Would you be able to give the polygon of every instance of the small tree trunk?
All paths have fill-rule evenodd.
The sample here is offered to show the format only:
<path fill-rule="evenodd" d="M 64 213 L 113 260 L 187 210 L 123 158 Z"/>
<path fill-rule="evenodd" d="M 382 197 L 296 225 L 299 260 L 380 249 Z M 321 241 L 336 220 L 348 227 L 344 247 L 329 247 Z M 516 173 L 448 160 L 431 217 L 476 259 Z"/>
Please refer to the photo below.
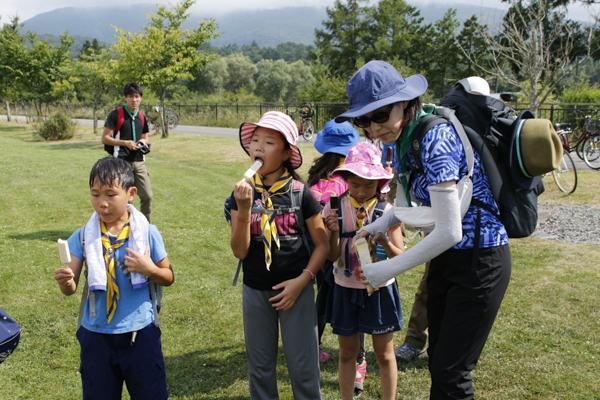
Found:
<path fill-rule="evenodd" d="M 161 117 L 162 137 L 166 139 L 169 135 L 168 126 L 166 115 L 165 101 L 166 93 L 166 87 L 163 87 L 163 88 L 160 99 L 161 105 Z"/>
<path fill-rule="evenodd" d="M 98 100 L 99 94 L 97 91 L 94 96 L 93 109 L 93 133 L 96 134 L 97 132 L 97 124 L 98 126 L 97 116 Z"/>
<path fill-rule="evenodd" d="M 6 106 L 7 116 L 7 121 L 9 121 L 10 122 L 12 118 L 11 117 L 11 112 L 9 102 L 7 99 L 5 102 Z"/>

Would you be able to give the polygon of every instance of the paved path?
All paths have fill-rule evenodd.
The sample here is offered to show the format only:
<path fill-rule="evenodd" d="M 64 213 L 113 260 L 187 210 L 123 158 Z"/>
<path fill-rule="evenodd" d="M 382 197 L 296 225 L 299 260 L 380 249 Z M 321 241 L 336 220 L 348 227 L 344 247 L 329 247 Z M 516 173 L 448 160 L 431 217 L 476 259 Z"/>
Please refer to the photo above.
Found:
<path fill-rule="evenodd" d="M 229 138 L 238 138 L 239 132 L 239 128 L 208 127 L 200 126 L 178 125 L 176 129 L 171 129 L 170 132 L 186 134 L 193 134 Z M 86 126 L 93 126 L 93 120 L 89 119 L 74 119 L 78 124 Z M 316 131 L 311 141 L 307 141 L 300 137 L 299 143 L 314 143 L 314 139 L 316 138 Z M 18 120 L 25 120 L 25 116 L 18 116 Z M 98 122 L 98 126 L 101 127 L 104 121 L 100 120 Z M 6 118 L 6 115 L 0 115 L 0 118 Z"/>

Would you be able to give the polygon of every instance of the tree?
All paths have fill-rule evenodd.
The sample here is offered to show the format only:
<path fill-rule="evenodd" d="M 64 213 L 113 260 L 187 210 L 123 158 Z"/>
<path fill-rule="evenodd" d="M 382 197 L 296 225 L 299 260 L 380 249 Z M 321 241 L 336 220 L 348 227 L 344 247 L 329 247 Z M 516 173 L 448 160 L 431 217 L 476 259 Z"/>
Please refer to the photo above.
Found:
<path fill-rule="evenodd" d="M 149 25 L 142 28 L 143 33 L 132 34 L 121 29 L 115 28 L 119 36 L 113 47 L 121 53 L 119 62 L 114 62 L 118 77 L 122 83 L 129 80 L 133 80 L 153 90 L 160 96 L 162 137 L 168 137 L 168 127 L 165 123 L 165 99 L 167 87 L 185 79 L 194 79 L 193 72 L 200 69 L 209 62 L 218 56 L 214 53 L 198 51 L 204 42 L 220 35 L 212 32 L 217 28 L 213 19 L 205 19 L 200 22 L 198 28 L 182 30 L 182 23 L 190 16 L 186 12 L 196 2 L 193 0 L 182 0 L 169 9 L 159 4 L 155 13 L 148 16 Z"/>
<path fill-rule="evenodd" d="M 255 85 L 254 76 L 258 71 L 257 66 L 252 63 L 249 58 L 239 53 L 233 54 L 225 58 L 228 75 L 227 79 L 225 81 L 223 86 L 225 90 L 234 93 L 238 93 L 241 88 L 245 88 L 248 92 L 254 92 L 256 84 Z"/>
<path fill-rule="evenodd" d="M 483 65 L 489 67 L 489 58 L 488 47 L 483 32 L 487 33 L 487 27 L 478 23 L 477 15 L 474 15 L 464 22 L 463 27 L 456 39 L 462 51 L 459 51 L 460 64 L 464 65 L 464 71 L 462 75 L 465 77 L 472 76 L 478 76 L 483 74 L 483 70 L 477 65 Z"/>
<path fill-rule="evenodd" d="M 592 46 L 598 20 L 591 23 L 587 32 L 577 23 L 566 19 L 566 0 L 523 0 L 514 2 L 504 17 L 501 27 L 494 27 L 499 34 L 494 36 L 487 32 L 481 32 L 490 50 L 491 66 L 487 67 L 470 59 L 487 73 L 502 79 L 518 88 L 529 100 L 530 110 L 536 115 L 540 104 L 544 102 L 565 78 L 578 66 L 598 51 L 597 46 Z M 507 62 L 510 68 L 506 68 Z"/>
<path fill-rule="evenodd" d="M 292 81 L 289 71 L 288 64 L 283 60 L 281 59 L 276 61 L 270 60 L 262 60 L 256 65 L 258 70 L 255 93 L 267 101 L 274 102 L 286 98 L 288 89 Z"/>
<path fill-rule="evenodd" d="M 29 49 L 24 53 L 19 61 L 19 73 L 22 77 L 20 81 L 23 89 L 21 93 L 23 97 L 33 100 L 39 118 L 44 118 L 43 107 L 43 103 L 51 100 L 53 89 L 52 84 L 65 78 L 64 67 L 70 58 L 72 47 L 74 41 L 67 31 L 60 36 L 60 44 L 57 46 L 50 44 L 49 40 L 41 41 L 35 33 L 28 31 L 26 37 L 29 44 Z"/>
<path fill-rule="evenodd" d="M 326 10 L 329 20 L 323 21 L 324 30 L 315 29 L 315 41 L 316 47 L 322 55 L 324 63 L 328 65 L 332 74 L 345 78 L 352 76 L 356 70 L 357 63 L 363 59 L 365 45 L 363 40 L 367 27 L 364 18 L 366 9 L 358 4 L 367 0 L 348 0 L 345 4 L 340 0 L 336 0 L 332 8 L 328 7 Z"/>
<path fill-rule="evenodd" d="M 373 44 L 365 49 L 365 61 L 369 61 L 374 59 L 389 60 L 396 58 L 402 59 L 407 66 L 413 61 L 413 50 L 417 42 L 416 38 L 423 19 L 420 15 L 420 11 L 416 7 L 407 4 L 405 0 L 381 0 L 376 5 L 368 10 L 366 19 L 368 22 L 368 32 L 365 42 Z"/>
<path fill-rule="evenodd" d="M 431 85 L 436 91 L 440 98 L 444 96 L 448 82 L 453 86 L 457 77 L 452 75 L 457 71 L 457 66 L 459 62 L 459 55 L 460 49 L 457 44 L 455 34 L 456 29 L 461 25 L 456 18 L 456 9 L 449 9 L 445 14 L 443 18 L 435 22 L 434 26 L 435 30 L 435 35 L 433 39 L 434 48 L 436 53 L 435 62 L 435 66 L 430 76 Z"/>
<path fill-rule="evenodd" d="M 4 23 L 0 35 L 0 98 L 4 99 L 7 110 L 7 119 L 11 122 L 11 113 L 9 100 L 16 101 L 19 91 L 19 86 L 23 77 L 22 62 L 27 51 L 23 37 L 18 32 L 19 28 L 23 26 L 19 21 L 18 15 L 15 15 L 9 24 Z"/>

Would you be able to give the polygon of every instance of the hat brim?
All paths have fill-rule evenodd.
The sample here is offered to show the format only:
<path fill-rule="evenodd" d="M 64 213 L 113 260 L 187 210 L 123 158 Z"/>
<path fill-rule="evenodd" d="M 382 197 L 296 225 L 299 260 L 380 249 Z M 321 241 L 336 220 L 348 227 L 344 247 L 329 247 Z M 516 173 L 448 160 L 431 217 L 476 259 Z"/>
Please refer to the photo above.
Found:
<path fill-rule="evenodd" d="M 525 176 L 519 165 L 516 143 L 518 136 L 517 131 L 520 129 L 521 123 L 524 119 L 534 119 L 535 117 L 531 111 L 525 109 L 517 118 L 513 124 L 513 130 L 510 149 L 510 161 L 509 165 L 511 170 L 511 174 L 516 184 L 523 189 L 528 190 L 535 188 L 539 183 L 542 178 L 541 176 L 536 176 L 529 178 Z"/>
<path fill-rule="evenodd" d="M 239 137 L 240 143 L 245 152 L 250 156 L 249 152 L 249 148 L 254 131 L 259 127 L 275 130 L 284 136 L 280 131 L 269 125 L 262 125 L 258 123 L 253 123 L 245 122 L 241 124 L 239 131 Z M 286 141 L 285 136 L 283 140 L 288 143 L 292 152 L 290 159 L 293 168 L 297 169 L 301 166 L 303 161 L 300 151 L 297 146 Z"/>
<path fill-rule="evenodd" d="M 315 149 L 321 154 L 334 153 L 345 157 L 349 149 L 357 143 L 350 143 L 346 145 L 332 146 L 324 142 L 324 140 L 318 138 L 322 137 L 322 130 L 318 134 L 314 144 Z"/>
<path fill-rule="evenodd" d="M 351 164 L 347 165 L 344 165 L 336 169 L 331 175 L 342 175 L 343 172 L 349 172 L 364 179 L 369 180 L 378 180 L 378 187 L 380 191 L 387 185 L 391 182 L 393 178 L 393 174 L 388 172 L 380 165 L 376 165 L 368 164 L 371 171 L 374 171 L 378 174 L 375 176 L 366 176 L 361 172 L 358 164 Z"/>
<path fill-rule="evenodd" d="M 348 111 L 336 117 L 335 122 L 339 123 L 362 116 L 378 109 L 386 105 L 402 101 L 410 101 L 424 94 L 428 88 L 428 84 L 426 78 L 418 73 L 405 79 L 406 83 L 406 86 L 392 95 L 364 105 L 360 105 L 352 108 Z"/>

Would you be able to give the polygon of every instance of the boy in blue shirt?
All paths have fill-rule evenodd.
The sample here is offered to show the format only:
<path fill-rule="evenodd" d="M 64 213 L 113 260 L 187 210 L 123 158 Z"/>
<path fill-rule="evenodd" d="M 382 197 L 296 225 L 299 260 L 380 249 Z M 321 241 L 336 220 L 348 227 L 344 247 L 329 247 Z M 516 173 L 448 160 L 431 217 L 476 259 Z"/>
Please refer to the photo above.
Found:
<path fill-rule="evenodd" d="M 73 233 L 68 241 L 71 257 L 69 266 L 55 270 L 55 277 L 64 295 L 72 295 L 76 291 L 81 273 L 84 259 L 87 265 L 87 282 L 90 290 L 77 334 L 81 349 L 81 374 L 84 399 L 121 399 L 124 380 L 132 399 L 168 399 L 161 343 L 161 329 L 155 325 L 157 316 L 150 295 L 151 279 L 156 285 L 169 286 L 174 282 L 174 275 L 160 234 L 155 226 L 149 224 L 146 218 L 129 203 L 135 198 L 137 191 L 132 170 L 128 163 L 118 158 L 104 158 L 95 163 L 90 175 L 91 202 L 95 211 L 88 223 Z"/>

